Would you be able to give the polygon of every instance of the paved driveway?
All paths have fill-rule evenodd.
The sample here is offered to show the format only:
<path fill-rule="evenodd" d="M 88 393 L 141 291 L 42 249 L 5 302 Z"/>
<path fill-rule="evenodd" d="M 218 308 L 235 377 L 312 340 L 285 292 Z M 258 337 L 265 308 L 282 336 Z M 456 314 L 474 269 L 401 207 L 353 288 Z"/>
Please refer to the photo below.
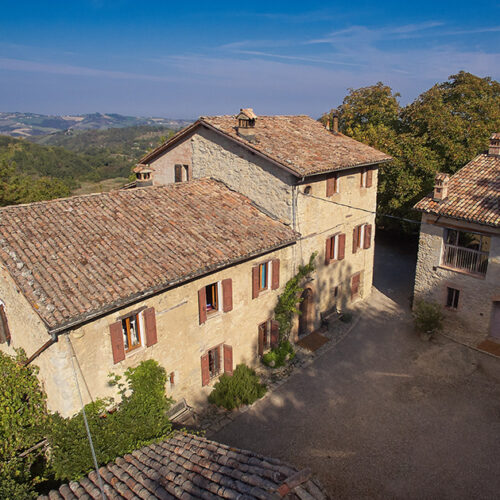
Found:
<path fill-rule="evenodd" d="M 365 304 L 361 321 L 348 337 L 306 369 L 296 373 L 281 387 L 217 433 L 214 438 L 227 444 L 249 449 L 290 462 L 296 466 L 312 468 L 333 498 L 500 498 L 500 385 L 484 374 L 471 351 L 453 344 L 421 342 L 414 333 L 408 307 L 413 272 L 411 246 L 402 254 L 378 242 L 376 257 L 377 262 L 376 285 L 372 298 Z"/>

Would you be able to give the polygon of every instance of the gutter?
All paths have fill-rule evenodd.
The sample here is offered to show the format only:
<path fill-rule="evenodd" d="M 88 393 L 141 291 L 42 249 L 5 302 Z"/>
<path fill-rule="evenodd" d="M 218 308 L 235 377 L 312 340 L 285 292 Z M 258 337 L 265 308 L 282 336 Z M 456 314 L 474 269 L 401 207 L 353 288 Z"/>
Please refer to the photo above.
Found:
<path fill-rule="evenodd" d="M 32 355 L 24 362 L 23 361 L 23 366 L 27 366 L 35 359 L 53 344 L 58 341 L 57 340 L 57 335 L 53 334 L 51 334 L 51 339 L 44 344 Z"/>

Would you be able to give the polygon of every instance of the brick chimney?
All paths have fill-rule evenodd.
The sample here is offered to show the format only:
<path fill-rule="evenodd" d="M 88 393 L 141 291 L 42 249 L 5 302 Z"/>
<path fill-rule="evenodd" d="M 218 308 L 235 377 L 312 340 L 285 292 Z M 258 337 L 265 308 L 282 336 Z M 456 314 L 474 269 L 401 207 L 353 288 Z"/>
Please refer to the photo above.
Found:
<path fill-rule="evenodd" d="M 433 194 L 433 201 L 442 201 L 446 199 L 448 195 L 448 191 L 449 175 L 444 173 L 437 173 L 435 177 L 434 189 Z"/>
<path fill-rule="evenodd" d="M 240 113 L 236 116 L 237 122 L 237 134 L 244 139 L 250 142 L 255 142 L 255 127 L 257 116 L 254 112 L 252 108 L 241 108 Z"/>
<path fill-rule="evenodd" d="M 500 156 L 500 133 L 496 132 L 498 133 L 493 133 L 490 138 L 488 153 L 489 156 Z"/>
<path fill-rule="evenodd" d="M 338 111 L 336 110 L 334 110 L 332 114 L 332 130 L 331 128 L 332 133 L 337 134 L 339 133 L 338 120 Z"/>

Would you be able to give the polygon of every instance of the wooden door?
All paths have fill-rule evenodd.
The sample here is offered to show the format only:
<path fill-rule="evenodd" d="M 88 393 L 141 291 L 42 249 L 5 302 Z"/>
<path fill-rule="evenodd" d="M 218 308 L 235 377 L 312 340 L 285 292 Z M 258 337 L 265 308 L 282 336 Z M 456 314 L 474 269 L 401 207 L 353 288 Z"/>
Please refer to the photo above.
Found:
<path fill-rule="evenodd" d="M 300 304 L 300 309 L 301 313 L 299 316 L 299 329 L 298 333 L 300 337 L 307 335 L 311 332 L 312 325 L 313 305 L 313 293 L 310 288 L 306 288 L 303 292 L 301 296 L 302 300 Z"/>

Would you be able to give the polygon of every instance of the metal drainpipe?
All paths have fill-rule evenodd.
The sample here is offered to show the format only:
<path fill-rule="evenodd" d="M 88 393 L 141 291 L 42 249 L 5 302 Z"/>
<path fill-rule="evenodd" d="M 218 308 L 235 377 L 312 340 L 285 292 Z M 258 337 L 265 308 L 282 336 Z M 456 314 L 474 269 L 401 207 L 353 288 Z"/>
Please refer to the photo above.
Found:
<path fill-rule="evenodd" d="M 28 365 L 42 353 L 57 341 L 57 334 L 51 334 L 51 339 L 44 344 L 31 356 L 24 362 L 25 367 L 26 366 Z"/>

